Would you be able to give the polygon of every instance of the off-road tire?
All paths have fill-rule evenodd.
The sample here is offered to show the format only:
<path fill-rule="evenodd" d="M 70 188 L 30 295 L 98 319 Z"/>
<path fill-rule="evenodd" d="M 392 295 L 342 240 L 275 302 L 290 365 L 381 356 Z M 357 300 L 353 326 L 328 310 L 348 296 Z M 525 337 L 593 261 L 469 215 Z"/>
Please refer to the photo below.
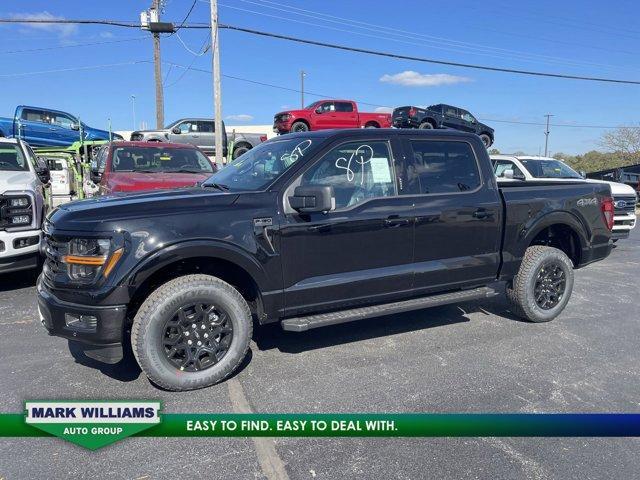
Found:
<path fill-rule="evenodd" d="M 434 128 L 432 124 L 430 122 L 426 121 L 420 124 L 418 128 L 421 129 L 432 129 Z"/>
<path fill-rule="evenodd" d="M 487 134 L 482 133 L 480 136 L 481 139 L 486 148 L 489 148 L 492 144 L 493 143 L 491 137 Z"/>
<path fill-rule="evenodd" d="M 304 122 L 302 121 L 297 121 L 292 124 L 290 132 L 294 133 L 299 132 L 305 132 L 310 130 L 309 126 Z"/>
<path fill-rule="evenodd" d="M 245 146 L 247 145 L 242 145 L 233 149 L 232 159 L 234 160 L 243 154 L 249 151 L 252 148 Z"/>
<path fill-rule="evenodd" d="M 132 350 L 139 365 L 150 380 L 157 385 L 168 390 L 179 391 L 198 389 L 212 385 L 223 380 L 236 370 L 245 357 L 248 350 L 253 328 L 251 313 L 246 301 L 235 288 L 218 278 L 206 275 L 198 274 L 179 277 L 166 283 L 155 290 L 144 302 L 134 318 L 131 333 Z M 228 350 L 218 363 L 201 371 L 191 372 L 181 371 L 169 362 L 164 352 L 161 340 L 164 334 L 165 322 L 174 316 L 180 307 L 195 301 L 204 301 L 219 305 L 227 312 L 233 327 L 233 335 Z"/>
<path fill-rule="evenodd" d="M 560 250 L 552 247 L 542 246 L 530 246 L 525 252 L 520 268 L 511 285 L 507 286 L 506 291 L 507 297 L 511 305 L 511 311 L 518 316 L 529 321 L 538 323 L 551 321 L 561 313 L 569 301 L 572 291 L 574 280 L 573 264 L 566 254 Z M 537 304 L 534 292 L 535 285 L 540 269 L 549 264 L 557 265 L 561 267 L 565 275 L 565 283 L 564 292 L 558 304 L 551 309 L 543 309 Z"/>

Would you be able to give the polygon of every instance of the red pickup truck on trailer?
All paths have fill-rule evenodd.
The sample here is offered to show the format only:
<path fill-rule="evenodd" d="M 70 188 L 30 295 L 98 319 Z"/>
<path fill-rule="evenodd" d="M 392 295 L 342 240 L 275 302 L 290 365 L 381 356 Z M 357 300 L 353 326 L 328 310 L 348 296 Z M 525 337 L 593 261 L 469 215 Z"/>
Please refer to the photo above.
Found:
<path fill-rule="evenodd" d="M 283 111 L 274 115 L 274 122 L 273 131 L 277 133 L 301 132 L 328 129 L 355 128 L 390 128 L 392 123 L 390 113 L 360 113 L 355 102 L 348 100 L 322 100 L 313 103 L 303 109 Z"/>

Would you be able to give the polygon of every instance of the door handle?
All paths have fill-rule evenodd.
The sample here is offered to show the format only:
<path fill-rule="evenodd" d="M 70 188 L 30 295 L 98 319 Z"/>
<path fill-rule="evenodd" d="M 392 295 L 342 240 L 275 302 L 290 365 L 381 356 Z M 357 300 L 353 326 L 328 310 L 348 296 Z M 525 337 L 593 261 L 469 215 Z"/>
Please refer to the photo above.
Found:
<path fill-rule="evenodd" d="M 481 219 L 490 218 L 494 216 L 494 212 L 485 210 L 486 209 L 478 209 L 473 213 L 473 217 L 479 219 Z"/>
<path fill-rule="evenodd" d="M 384 224 L 386 228 L 394 228 L 410 224 L 411 220 L 407 218 L 400 218 L 397 216 L 391 216 L 384 220 Z"/>

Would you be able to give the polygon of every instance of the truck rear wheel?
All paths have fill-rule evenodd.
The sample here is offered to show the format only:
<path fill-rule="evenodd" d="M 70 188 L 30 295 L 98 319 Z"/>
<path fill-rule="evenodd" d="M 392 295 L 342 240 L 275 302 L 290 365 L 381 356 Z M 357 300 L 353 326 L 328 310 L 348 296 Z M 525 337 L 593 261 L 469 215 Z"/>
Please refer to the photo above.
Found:
<path fill-rule="evenodd" d="M 423 122 L 419 125 L 419 129 L 432 129 L 434 128 L 432 124 L 430 122 L 426 121 L 424 122 Z"/>
<path fill-rule="evenodd" d="M 180 277 L 166 283 L 154 291 L 144 302 L 135 316 L 131 334 L 132 349 L 140 366 L 149 379 L 161 387 L 175 391 L 192 390 L 209 386 L 221 381 L 234 372 L 246 355 L 252 334 L 252 318 L 248 305 L 239 292 L 229 284 L 215 277 L 199 274 Z"/>
<path fill-rule="evenodd" d="M 291 128 L 291 132 L 304 132 L 309 131 L 309 127 L 305 122 L 301 121 L 297 121 L 292 124 Z"/>
<path fill-rule="evenodd" d="M 480 135 L 480 137 L 483 143 L 487 148 L 491 146 L 492 142 L 492 141 L 491 137 L 487 134 L 484 134 L 484 133 Z"/>
<path fill-rule="evenodd" d="M 574 280 L 573 264 L 564 252 L 556 248 L 544 246 L 531 246 L 526 251 L 519 270 L 512 283 L 506 290 L 507 296 L 516 315 L 532 322 L 547 322 L 552 320 L 561 313 L 569 301 L 572 291 Z"/>

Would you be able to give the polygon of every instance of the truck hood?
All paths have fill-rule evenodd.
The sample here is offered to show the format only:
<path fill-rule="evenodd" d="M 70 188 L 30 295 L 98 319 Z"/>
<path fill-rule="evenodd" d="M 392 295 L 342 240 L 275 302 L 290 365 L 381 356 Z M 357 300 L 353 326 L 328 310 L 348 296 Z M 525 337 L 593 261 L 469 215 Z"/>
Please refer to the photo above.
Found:
<path fill-rule="evenodd" d="M 286 114 L 289 114 L 295 117 L 298 116 L 307 114 L 311 111 L 310 110 L 302 109 L 299 109 L 295 110 L 289 110 L 280 112 L 276 114 L 275 113 L 275 117 Z"/>
<path fill-rule="evenodd" d="M 29 171 L 6 171 L 0 170 L 0 194 L 7 191 L 26 190 L 32 189 L 35 179 L 35 175 Z"/>
<path fill-rule="evenodd" d="M 130 192 L 135 191 L 139 192 L 147 190 L 166 189 L 195 186 L 199 182 L 203 181 L 210 177 L 213 173 L 196 173 L 160 172 L 156 173 L 134 172 L 110 173 L 107 182 L 109 189 L 114 192 Z"/>
<path fill-rule="evenodd" d="M 238 193 L 225 193 L 215 190 L 196 187 L 186 189 L 167 190 L 128 194 L 115 194 L 67 203 L 52 211 L 47 217 L 45 228 L 67 231 L 110 232 L 123 230 L 127 232 L 131 225 L 135 225 L 134 230 L 137 230 L 146 223 L 164 222 L 171 229 L 172 217 L 197 216 L 199 211 L 207 212 L 226 209 L 238 199 Z"/>

